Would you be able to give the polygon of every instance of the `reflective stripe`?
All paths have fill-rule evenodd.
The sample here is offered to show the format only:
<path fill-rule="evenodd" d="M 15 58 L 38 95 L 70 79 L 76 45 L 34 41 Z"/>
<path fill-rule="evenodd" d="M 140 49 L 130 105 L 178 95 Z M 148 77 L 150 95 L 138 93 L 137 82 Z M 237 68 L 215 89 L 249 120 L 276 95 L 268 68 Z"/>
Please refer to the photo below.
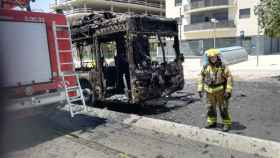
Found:
<path fill-rule="evenodd" d="M 228 115 L 229 119 L 224 119 L 223 122 L 225 125 L 231 125 L 232 123 L 231 117 L 229 116 Z"/>
<path fill-rule="evenodd" d="M 198 84 L 198 91 L 202 91 L 203 89 L 203 84 Z"/>
<path fill-rule="evenodd" d="M 208 87 L 210 86 L 205 85 L 204 88 L 206 92 L 210 93 L 214 93 L 220 91 L 224 89 L 224 86 L 223 85 L 213 88 Z"/>
<path fill-rule="evenodd" d="M 232 86 L 228 85 L 227 86 L 226 91 L 229 92 L 231 92 L 233 88 Z"/>
<path fill-rule="evenodd" d="M 208 117 L 207 120 L 208 123 L 211 124 L 216 123 L 217 122 L 217 118 L 212 117 L 214 118 L 210 117 Z"/>
<path fill-rule="evenodd" d="M 224 121 L 223 123 L 226 125 L 231 125 L 233 123 L 230 121 L 228 122 Z"/>
<path fill-rule="evenodd" d="M 231 85 L 227 85 L 227 89 L 232 89 L 233 87 Z"/>

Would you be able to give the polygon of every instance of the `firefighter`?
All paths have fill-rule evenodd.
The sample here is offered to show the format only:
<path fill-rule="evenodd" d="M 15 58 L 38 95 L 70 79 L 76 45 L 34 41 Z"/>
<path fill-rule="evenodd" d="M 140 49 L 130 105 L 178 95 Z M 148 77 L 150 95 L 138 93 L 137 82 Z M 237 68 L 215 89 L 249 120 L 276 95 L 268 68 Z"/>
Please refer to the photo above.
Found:
<path fill-rule="evenodd" d="M 218 49 L 210 49 L 206 51 L 208 62 L 204 65 L 200 75 L 200 79 L 198 85 L 198 92 L 201 99 L 205 91 L 207 98 L 207 124 L 206 128 L 216 128 L 217 124 L 217 108 L 218 106 L 223 122 L 223 131 L 229 131 L 231 127 L 232 123 L 231 117 L 228 110 L 229 102 L 232 92 L 232 87 L 233 81 L 232 76 L 229 70 L 222 62 L 220 57 L 220 53 Z"/>

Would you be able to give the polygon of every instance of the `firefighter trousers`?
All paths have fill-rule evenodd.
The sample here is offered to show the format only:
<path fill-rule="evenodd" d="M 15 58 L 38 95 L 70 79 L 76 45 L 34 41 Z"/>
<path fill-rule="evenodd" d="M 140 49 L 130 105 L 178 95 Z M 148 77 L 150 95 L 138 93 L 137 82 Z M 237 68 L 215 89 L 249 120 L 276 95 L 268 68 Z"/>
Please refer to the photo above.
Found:
<path fill-rule="evenodd" d="M 207 93 L 207 119 L 208 125 L 211 125 L 217 123 L 217 108 L 218 106 L 220 113 L 221 118 L 222 116 L 223 123 L 224 125 L 231 126 L 232 122 L 231 117 L 228 110 L 229 102 L 229 100 L 227 99 L 225 99 L 224 94 L 226 92 L 222 91 L 224 90 L 213 93 Z"/>

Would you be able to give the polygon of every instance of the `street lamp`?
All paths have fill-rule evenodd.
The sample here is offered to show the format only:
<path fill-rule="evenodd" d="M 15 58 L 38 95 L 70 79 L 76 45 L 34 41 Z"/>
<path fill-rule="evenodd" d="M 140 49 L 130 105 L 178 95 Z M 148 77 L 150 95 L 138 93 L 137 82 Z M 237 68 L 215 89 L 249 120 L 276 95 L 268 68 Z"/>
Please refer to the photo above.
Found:
<path fill-rule="evenodd" d="M 181 46 L 182 38 L 182 32 L 183 18 L 184 16 L 182 14 L 182 9 L 180 6 L 179 11 L 179 15 L 180 13 L 179 17 L 176 18 L 179 29 L 179 36 L 178 37 L 179 41 L 179 45 Z"/>
<path fill-rule="evenodd" d="M 261 52 L 260 51 L 260 35 L 261 31 L 260 26 L 260 21 L 259 16 L 257 20 L 258 20 L 257 23 L 258 21 L 257 32 L 257 45 L 256 49 L 257 47 L 257 53 L 256 51 L 257 55 L 257 66 L 259 66 L 259 56 Z"/>
<path fill-rule="evenodd" d="M 178 17 L 179 33 L 179 39 L 181 42 L 182 38 L 182 23 L 183 19 L 181 19 L 185 16 L 182 15 L 182 9 L 180 6 L 179 11 L 180 17 Z"/>
<path fill-rule="evenodd" d="M 214 48 L 216 48 L 216 25 L 219 21 L 217 19 L 213 18 L 211 18 L 211 23 L 215 24 L 214 25 L 213 35 L 214 37 L 213 36 L 214 44 Z"/>

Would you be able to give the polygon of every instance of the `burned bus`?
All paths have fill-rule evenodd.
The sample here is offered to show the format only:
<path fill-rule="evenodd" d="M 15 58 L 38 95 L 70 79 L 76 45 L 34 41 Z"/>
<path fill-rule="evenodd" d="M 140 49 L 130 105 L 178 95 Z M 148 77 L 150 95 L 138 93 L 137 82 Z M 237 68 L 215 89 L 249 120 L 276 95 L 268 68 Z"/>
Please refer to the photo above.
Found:
<path fill-rule="evenodd" d="M 107 100 L 112 101 L 116 100 L 133 104 L 143 104 L 147 101 L 156 98 L 169 95 L 174 92 L 183 89 L 184 84 L 183 65 L 184 58 L 179 49 L 178 28 L 176 20 L 151 16 L 119 14 L 108 12 L 98 12 L 82 18 L 78 24 L 71 26 L 72 37 L 72 41 L 76 49 L 77 57 L 79 60 L 79 67 L 76 71 L 81 73 L 81 85 L 88 102 L 103 101 Z M 173 41 L 172 51 L 166 47 L 166 41 Z M 161 59 L 155 56 L 156 49 L 161 49 Z M 171 59 L 166 57 L 166 54 L 173 54 Z M 87 55 L 87 59 L 82 59 Z"/>

